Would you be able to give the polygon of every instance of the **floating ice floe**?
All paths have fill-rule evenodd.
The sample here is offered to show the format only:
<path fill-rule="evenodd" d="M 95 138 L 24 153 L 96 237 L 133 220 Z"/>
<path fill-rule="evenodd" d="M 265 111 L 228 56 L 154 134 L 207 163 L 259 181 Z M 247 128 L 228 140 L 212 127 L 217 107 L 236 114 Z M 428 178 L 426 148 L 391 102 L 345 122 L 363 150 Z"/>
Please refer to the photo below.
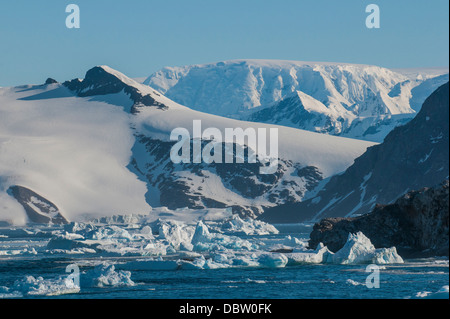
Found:
<path fill-rule="evenodd" d="M 308 245 L 306 241 L 303 241 L 297 238 L 293 237 L 292 237 L 289 235 L 285 237 L 283 243 L 284 244 L 288 246 L 303 249 L 305 249 L 307 246 Z"/>
<path fill-rule="evenodd" d="M 443 286 L 441 289 L 436 292 L 432 292 L 426 291 L 417 293 L 415 296 L 415 298 L 431 299 L 449 299 L 449 286 L 447 285 L 448 286 Z"/>
<path fill-rule="evenodd" d="M 60 277 L 56 279 L 45 279 L 41 277 L 26 276 L 24 279 L 16 281 L 11 288 L 5 287 L 0 287 L 0 298 L 19 298 L 25 296 L 55 296 L 67 294 L 74 294 L 80 292 L 80 288 L 71 277 Z M 106 287 L 131 286 L 135 285 L 131 278 L 131 273 L 128 271 L 116 271 L 114 265 L 107 264 L 103 263 L 90 270 L 89 270 L 80 275 L 81 287 L 86 288 L 97 287 L 101 288 Z"/>
<path fill-rule="evenodd" d="M 23 294 L 19 293 L 21 292 L 11 290 L 10 288 L 4 286 L 0 286 L 0 299 L 15 298 L 19 298 L 23 297 Z"/>
<path fill-rule="evenodd" d="M 98 265 L 93 269 L 87 271 L 80 276 L 81 282 L 81 287 L 97 287 L 102 288 L 107 287 L 130 286 L 134 286 L 135 284 L 131 279 L 131 272 L 122 270 L 116 271 L 115 269 L 115 265 L 104 263 L 99 265 Z"/>
<path fill-rule="evenodd" d="M 0 250 L 0 256 L 9 256 L 26 255 L 37 255 L 37 252 L 34 247 L 30 249 L 26 248 L 25 249 L 13 250 L 15 249 L 9 250 Z"/>
<path fill-rule="evenodd" d="M 80 248 L 77 248 L 69 250 L 59 249 L 46 250 L 46 254 L 47 253 L 51 255 L 65 255 L 63 254 L 70 255 L 79 255 L 92 254 L 96 254 L 97 252 L 95 249 L 84 247 Z"/>
<path fill-rule="evenodd" d="M 232 217 L 226 220 L 220 224 L 220 228 L 223 232 L 228 233 L 242 234 L 249 235 L 262 235 L 277 234 L 280 232 L 272 225 L 264 222 L 249 218 L 242 219 L 237 215 L 233 215 Z"/>
<path fill-rule="evenodd" d="M 351 279 L 347 279 L 346 282 L 348 284 L 354 286 L 361 286 L 366 284 L 364 283 L 358 282 Z"/>
<path fill-rule="evenodd" d="M 22 294 L 24 296 L 53 296 L 78 293 L 80 290 L 79 286 L 75 285 L 74 281 L 67 277 L 65 278 L 61 277 L 57 279 L 45 279 L 41 277 L 36 278 L 32 276 L 27 276 L 25 279 L 19 280 L 14 283 L 13 287 L 9 289 L 12 293 L 18 294 Z"/>
<path fill-rule="evenodd" d="M 145 257 L 123 265 L 124 269 L 137 270 L 212 269 L 234 267 L 282 267 L 293 264 L 318 264 L 323 263 L 346 264 L 374 263 L 378 264 L 403 263 L 402 259 L 397 253 L 395 247 L 376 249 L 363 233 L 350 234 L 346 243 L 342 249 L 333 254 L 328 248 L 321 244 L 314 250 L 307 250 L 306 241 L 290 236 L 280 239 L 267 238 L 260 240 L 258 236 L 277 234 L 279 230 L 268 224 L 260 221 L 244 220 L 235 215 L 221 222 L 216 221 L 210 222 L 199 221 L 194 225 L 178 221 L 157 219 L 148 224 L 136 225 L 98 225 L 90 223 L 71 223 L 65 226 L 63 232 L 56 232 L 48 243 L 46 252 L 50 254 L 84 254 L 95 253 L 107 257 Z M 184 254 L 198 254 L 188 257 L 180 257 Z M 240 233 L 243 237 L 232 235 Z"/>
<path fill-rule="evenodd" d="M 231 251 L 217 252 L 210 255 L 208 259 L 202 256 L 192 261 L 181 261 L 181 269 L 216 269 L 236 267 L 239 268 L 247 268 L 251 267 L 256 268 L 281 268 L 286 266 L 288 262 L 288 258 L 283 254 L 275 253 L 257 252 L 244 254 L 240 254 L 230 250 Z"/>
<path fill-rule="evenodd" d="M 287 255 L 290 263 L 304 263 L 317 264 L 321 263 L 344 264 L 365 264 L 369 263 L 378 264 L 383 264 L 404 263 L 403 259 L 398 254 L 395 247 L 376 249 L 371 242 L 361 231 L 355 234 L 349 234 L 346 244 L 340 250 L 335 253 L 331 252 L 328 248 L 321 243 L 318 246 L 315 251 L 294 253 Z"/>

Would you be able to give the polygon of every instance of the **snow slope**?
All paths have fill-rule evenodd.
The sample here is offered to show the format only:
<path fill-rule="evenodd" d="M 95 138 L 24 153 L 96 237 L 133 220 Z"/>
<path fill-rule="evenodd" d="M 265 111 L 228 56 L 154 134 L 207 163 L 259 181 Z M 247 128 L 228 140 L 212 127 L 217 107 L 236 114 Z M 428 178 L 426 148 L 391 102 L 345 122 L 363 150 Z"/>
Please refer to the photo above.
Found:
<path fill-rule="evenodd" d="M 225 62 L 177 67 L 167 67 L 151 75 L 144 83 L 154 88 L 171 99 L 198 111 L 239 119 L 282 125 L 318 132 L 379 142 L 395 127 L 413 118 L 417 108 L 411 105 L 412 94 L 411 90 L 433 77 L 444 74 L 445 70 L 402 70 L 402 73 L 377 66 L 335 63 L 266 60 L 234 60 Z M 420 94 L 415 96 L 414 106 L 421 105 L 427 96 L 447 80 L 442 77 L 437 84 L 433 82 Z M 448 78 L 448 72 L 443 77 Z"/>
<path fill-rule="evenodd" d="M 153 206 L 168 206 L 172 209 L 187 207 L 197 209 L 201 208 L 252 207 L 270 206 L 287 201 L 299 201 L 323 179 L 344 170 L 373 143 L 330 136 L 284 127 L 233 120 L 192 110 L 174 102 L 145 85 L 140 84 L 120 73 L 105 66 L 90 69 L 85 78 L 59 84 L 6 88 L 0 89 L 0 194 L 1 200 L 0 219 L 20 223 L 26 220 L 22 207 L 6 192 L 10 186 L 17 185 L 27 187 L 54 203 L 68 220 L 78 220 L 86 216 L 110 216 L 116 214 L 148 213 Z M 192 131 L 192 120 L 202 120 L 203 128 L 215 127 L 222 131 L 226 128 L 278 128 L 280 165 L 276 174 L 264 176 L 254 173 L 252 164 L 218 165 L 199 164 L 176 165 L 171 162 L 169 156 L 171 144 L 169 137 L 173 128 L 182 127 Z"/>
<path fill-rule="evenodd" d="M 63 212 L 64 216 L 71 220 L 81 215 L 109 215 L 120 212 L 129 213 L 144 213 L 150 211 L 144 196 L 146 189 L 145 184 L 126 168 L 134 141 L 133 133 L 129 125 L 129 116 L 118 107 L 106 103 L 75 97 L 65 88 L 58 84 L 44 86 L 31 86 L 0 89 L 0 220 L 7 220 L 17 223 L 25 223 L 25 214 L 21 206 L 5 192 L 11 185 L 23 185 L 48 198 Z"/>

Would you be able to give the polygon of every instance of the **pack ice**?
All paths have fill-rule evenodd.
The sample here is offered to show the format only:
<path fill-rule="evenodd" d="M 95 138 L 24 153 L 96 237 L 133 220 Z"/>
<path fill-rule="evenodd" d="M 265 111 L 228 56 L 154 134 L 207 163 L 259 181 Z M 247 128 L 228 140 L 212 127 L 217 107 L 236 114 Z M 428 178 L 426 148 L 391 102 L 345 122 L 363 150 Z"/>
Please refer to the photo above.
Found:
<path fill-rule="evenodd" d="M 299 239 L 288 236 L 282 239 L 271 236 L 279 232 L 273 225 L 251 219 L 243 220 L 237 215 L 223 221 L 199 221 L 195 224 L 171 220 L 141 221 L 135 224 L 114 225 L 87 223 L 70 223 L 60 231 L 55 233 L 46 246 L 44 253 L 53 254 L 65 253 L 70 254 L 95 254 L 112 257 L 136 257 L 131 260 L 124 260 L 114 265 L 119 269 L 131 271 L 136 270 L 212 269 L 236 267 L 265 267 L 274 268 L 300 264 L 317 264 L 321 263 L 344 264 L 366 264 L 371 263 L 380 264 L 403 263 L 403 259 L 397 254 L 395 247 L 376 249 L 364 233 L 350 234 L 344 247 L 336 253 L 331 252 L 328 248 L 320 244 L 316 250 L 306 250 L 306 238 Z"/>

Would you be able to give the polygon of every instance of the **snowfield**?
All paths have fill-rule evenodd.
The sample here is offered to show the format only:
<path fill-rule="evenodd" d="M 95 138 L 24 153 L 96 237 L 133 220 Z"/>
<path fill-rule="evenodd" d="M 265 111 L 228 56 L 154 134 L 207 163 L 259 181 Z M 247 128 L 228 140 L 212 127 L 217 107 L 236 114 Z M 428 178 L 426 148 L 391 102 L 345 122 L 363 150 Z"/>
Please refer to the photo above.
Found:
<path fill-rule="evenodd" d="M 86 215 L 105 216 L 120 213 L 144 213 L 149 211 L 149 206 L 145 201 L 144 195 L 146 191 L 145 184 L 126 168 L 128 164 L 134 140 L 133 133 L 129 125 L 129 116 L 119 107 L 104 103 L 71 96 L 70 92 L 59 84 L 47 86 L 32 86 L 12 88 L 4 88 L 0 90 L 0 200 L 0 219 L 21 224 L 26 222 L 24 209 L 5 192 L 11 185 L 24 185 L 49 198 L 55 203 L 69 220 Z"/>

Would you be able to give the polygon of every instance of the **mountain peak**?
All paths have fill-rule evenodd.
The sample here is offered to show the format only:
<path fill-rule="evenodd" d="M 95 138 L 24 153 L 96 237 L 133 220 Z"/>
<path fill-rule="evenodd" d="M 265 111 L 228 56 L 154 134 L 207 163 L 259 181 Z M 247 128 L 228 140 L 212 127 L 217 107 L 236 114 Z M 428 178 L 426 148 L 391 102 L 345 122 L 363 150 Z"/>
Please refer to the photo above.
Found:
<path fill-rule="evenodd" d="M 113 69 L 105 65 L 101 65 L 88 70 L 83 80 L 77 79 L 65 82 L 62 84 L 75 93 L 80 97 L 99 96 L 119 93 L 123 91 L 133 102 L 131 109 L 131 113 L 139 112 L 137 108 L 146 106 L 151 107 L 155 106 L 161 109 L 167 109 L 167 106 L 156 99 L 161 95 L 149 87 L 142 85 L 126 76 L 120 72 Z"/>
<path fill-rule="evenodd" d="M 402 126 L 397 127 L 388 134 L 383 143 L 368 148 L 366 152 L 355 160 L 353 164 L 344 173 L 333 176 L 323 188 L 313 197 L 298 204 L 282 205 L 272 209 L 267 209 L 261 219 L 276 223 L 296 222 L 327 217 L 349 217 L 369 213 L 376 204 L 390 204 L 409 190 L 433 186 L 447 179 L 449 175 L 448 161 L 449 155 L 449 83 L 447 82 L 432 93 L 425 101 L 420 111 L 413 120 Z"/>

